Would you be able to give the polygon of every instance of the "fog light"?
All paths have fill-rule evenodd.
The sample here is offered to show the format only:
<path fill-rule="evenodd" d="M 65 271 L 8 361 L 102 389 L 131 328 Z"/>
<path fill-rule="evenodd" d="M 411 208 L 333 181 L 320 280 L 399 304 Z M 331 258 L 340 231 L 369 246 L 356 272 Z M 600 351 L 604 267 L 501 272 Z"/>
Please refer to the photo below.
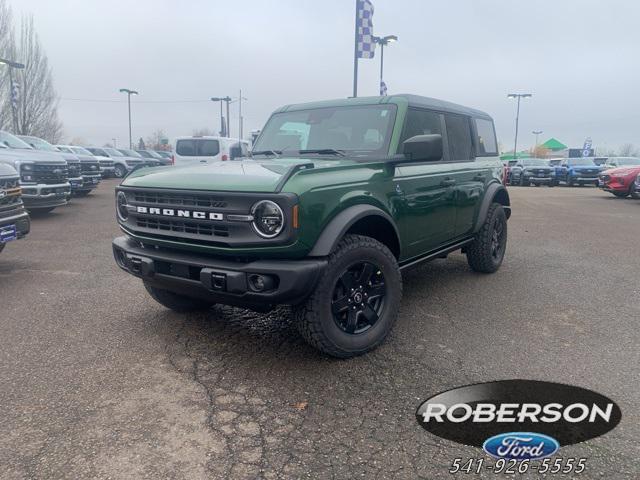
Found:
<path fill-rule="evenodd" d="M 273 277 L 268 275 L 255 274 L 251 274 L 248 278 L 249 282 L 249 286 L 252 291 L 259 292 L 273 290 L 275 286 L 275 281 Z"/>

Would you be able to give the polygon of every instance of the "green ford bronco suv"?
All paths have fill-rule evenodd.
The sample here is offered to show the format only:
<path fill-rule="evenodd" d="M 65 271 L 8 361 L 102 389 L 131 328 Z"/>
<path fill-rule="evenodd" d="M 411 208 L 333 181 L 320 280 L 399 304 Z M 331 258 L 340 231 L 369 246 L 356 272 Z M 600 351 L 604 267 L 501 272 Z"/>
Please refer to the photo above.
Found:
<path fill-rule="evenodd" d="M 134 171 L 116 190 L 117 220 L 125 235 L 113 240 L 115 261 L 122 269 L 142 279 L 149 294 L 162 305 L 179 312 L 206 309 L 217 303 L 265 311 L 279 304 L 292 305 L 297 325 L 305 339 L 320 350 L 336 357 L 348 357 L 368 352 L 383 341 L 396 319 L 402 296 L 401 270 L 461 249 L 473 271 L 494 273 L 502 263 L 506 246 L 510 199 L 501 181 L 502 170 L 493 123 L 486 113 L 445 102 L 412 95 L 396 95 L 386 97 L 356 98 L 286 106 L 273 113 L 256 142 L 250 158 L 199 166 L 157 168 Z"/>

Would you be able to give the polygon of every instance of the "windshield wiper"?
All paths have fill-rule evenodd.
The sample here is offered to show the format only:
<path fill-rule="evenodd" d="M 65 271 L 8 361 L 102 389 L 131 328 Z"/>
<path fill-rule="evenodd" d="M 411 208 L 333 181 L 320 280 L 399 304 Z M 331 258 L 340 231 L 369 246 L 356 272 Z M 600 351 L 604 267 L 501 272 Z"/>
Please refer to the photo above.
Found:
<path fill-rule="evenodd" d="M 269 155 L 278 157 L 282 154 L 282 150 L 263 150 L 261 151 L 254 151 L 250 154 L 253 156 L 258 155 Z"/>
<path fill-rule="evenodd" d="M 309 149 L 301 150 L 297 153 L 302 154 L 309 154 L 330 155 L 345 157 L 345 151 L 336 149 L 328 148 L 322 149 Z"/>

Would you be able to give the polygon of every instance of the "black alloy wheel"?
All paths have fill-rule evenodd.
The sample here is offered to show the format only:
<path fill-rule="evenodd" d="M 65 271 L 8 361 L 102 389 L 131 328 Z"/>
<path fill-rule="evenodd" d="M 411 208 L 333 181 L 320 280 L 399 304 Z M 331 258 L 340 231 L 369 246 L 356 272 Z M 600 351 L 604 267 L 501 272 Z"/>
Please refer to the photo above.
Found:
<path fill-rule="evenodd" d="M 332 310 L 334 321 L 343 332 L 354 335 L 364 333 L 376 324 L 382 313 L 385 306 L 385 299 L 387 291 L 383 274 L 377 266 L 369 262 L 356 262 L 347 268 L 338 279 L 334 288 L 332 298 Z"/>

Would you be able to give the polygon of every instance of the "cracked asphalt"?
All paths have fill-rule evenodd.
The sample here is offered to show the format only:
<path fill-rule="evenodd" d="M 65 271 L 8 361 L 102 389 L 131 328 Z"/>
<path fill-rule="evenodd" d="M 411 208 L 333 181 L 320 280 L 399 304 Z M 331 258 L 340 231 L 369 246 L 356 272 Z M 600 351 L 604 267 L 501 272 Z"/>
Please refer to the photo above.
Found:
<path fill-rule="evenodd" d="M 587 470 L 577 478 L 640 478 L 640 368 L 640 248 L 640 201 L 615 198 L 594 188 L 511 188 L 513 208 L 506 261 L 499 272 L 489 276 L 472 273 L 459 253 L 404 274 L 405 293 L 398 321 L 386 343 L 370 354 L 347 361 L 326 358 L 300 340 L 287 308 L 264 314 L 217 306 L 204 315 L 175 315 L 149 299 L 139 281 L 119 270 L 112 261 L 110 242 L 119 233 L 113 214 L 113 180 L 103 182 L 94 194 L 34 220 L 29 239 L 10 244 L 0 256 L 0 479 L 112 478 L 231 479 L 251 478 L 375 479 L 452 478 L 447 471 L 454 458 L 483 458 L 481 451 L 432 436 L 417 424 L 414 411 L 423 400 L 443 390 L 470 383 L 512 378 L 526 378 L 562 382 L 590 388 L 615 400 L 624 412 L 620 426 L 602 437 L 560 450 L 563 457 L 587 457 Z M 497 475 L 485 472 L 475 477 L 492 478 Z"/>

